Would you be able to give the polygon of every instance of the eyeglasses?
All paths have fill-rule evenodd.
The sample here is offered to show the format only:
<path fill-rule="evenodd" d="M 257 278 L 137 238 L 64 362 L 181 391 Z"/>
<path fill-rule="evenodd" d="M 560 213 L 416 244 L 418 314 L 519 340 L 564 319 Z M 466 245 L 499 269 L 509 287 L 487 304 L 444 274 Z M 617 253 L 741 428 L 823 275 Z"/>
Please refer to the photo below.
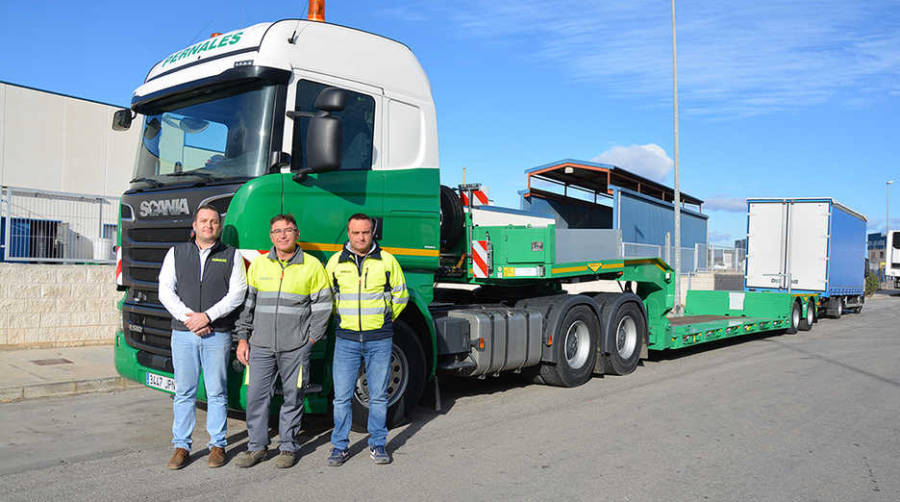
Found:
<path fill-rule="evenodd" d="M 296 232 L 297 232 L 297 228 L 287 228 L 283 229 L 273 229 L 270 233 L 274 235 L 279 236 L 283 234 L 292 234 Z"/>

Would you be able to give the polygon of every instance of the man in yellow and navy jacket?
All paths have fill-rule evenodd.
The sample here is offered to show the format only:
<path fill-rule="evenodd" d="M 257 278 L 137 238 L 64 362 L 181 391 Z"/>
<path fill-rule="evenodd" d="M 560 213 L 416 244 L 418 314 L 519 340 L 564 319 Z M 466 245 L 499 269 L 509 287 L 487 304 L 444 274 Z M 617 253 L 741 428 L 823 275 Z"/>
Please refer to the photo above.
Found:
<path fill-rule="evenodd" d="M 364 359 L 369 397 L 369 409 L 367 428 L 370 435 L 368 442 L 371 458 L 378 464 L 390 463 L 392 457 L 385 451 L 386 436 L 387 396 L 392 348 L 393 322 L 408 304 L 409 296 L 402 270 L 394 257 L 375 243 L 373 237 L 374 221 L 365 214 L 354 214 L 348 221 L 348 241 L 341 252 L 333 254 L 325 267 L 333 286 L 338 323 L 333 360 L 334 402 L 334 427 L 331 439 L 333 448 L 327 464 L 334 466 L 342 465 L 349 455 L 349 433 L 352 417 L 351 400 L 359 372 L 360 362 Z"/>
<path fill-rule="evenodd" d="M 279 454 L 275 464 L 279 468 L 292 467 L 299 447 L 296 437 L 300 430 L 304 401 L 304 389 L 309 380 L 309 360 L 312 345 L 324 337 L 333 306 L 329 279 L 321 263 L 313 256 L 303 252 L 297 244 L 299 233 L 295 219 L 290 214 L 274 216 L 270 221 L 270 237 L 274 246 L 270 252 L 255 259 L 248 269 L 248 296 L 237 325 L 238 343 L 236 355 L 243 364 L 249 364 L 246 418 L 249 439 L 248 450 L 235 459 L 237 467 L 251 467 L 264 458 L 269 443 L 268 418 L 276 371 L 281 378 L 284 398 L 279 417 Z"/>

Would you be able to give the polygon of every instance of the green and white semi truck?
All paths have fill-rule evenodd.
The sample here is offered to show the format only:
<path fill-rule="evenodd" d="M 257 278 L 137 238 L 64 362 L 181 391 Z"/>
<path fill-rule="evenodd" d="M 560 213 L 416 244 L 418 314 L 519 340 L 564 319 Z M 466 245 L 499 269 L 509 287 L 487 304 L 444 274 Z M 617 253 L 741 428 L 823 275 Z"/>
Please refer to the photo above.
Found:
<path fill-rule="evenodd" d="M 192 214 L 200 204 L 212 204 L 224 214 L 223 239 L 249 260 L 270 247 L 267 221 L 277 213 L 292 213 L 299 223 L 301 247 L 324 261 L 344 243 L 346 218 L 362 211 L 376 218 L 378 241 L 397 257 L 406 275 L 412 302 L 396 322 L 389 402 L 389 424 L 400 424 L 438 374 L 479 377 L 514 371 L 551 385 L 578 386 L 599 374 L 628 374 L 653 350 L 676 349 L 714 340 L 767 331 L 809 329 L 810 294 L 688 291 L 684 316 L 673 316 L 673 270 L 660 259 L 623 259 L 618 251 L 616 230 L 558 230 L 550 219 L 464 207 L 457 191 L 440 186 L 436 114 L 428 79 L 412 51 L 401 43 L 355 29 L 317 21 L 291 19 L 261 24 L 219 35 L 172 54 L 155 65 L 134 93 L 130 109 L 115 113 L 113 128 L 126 129 L 137 116 L 143 131 L 130 188 L 122 195 L 120 222 L 120 285 L 126 292 L 121 303 L 123 324 L 115 343 L 115 364 L 120 375 L 166 392 L 174 392 L 170 345 L 170 317 L 157 298 L 157 275 L 167 248 L 190 237 Z M 333 343 L 316 344 L 306 411 L 326 413 L 331 387 L 330 362 Z M 235 359 L 229 378 L 229 403 L 234 408 L 245 407 L 243 368 Z M 603 279 L 619 282 L 619 292 L 565 293 L 564 285 Z M 360 378 L 353 402 L 357 424 L 366 424 L 366 380 Z"/>

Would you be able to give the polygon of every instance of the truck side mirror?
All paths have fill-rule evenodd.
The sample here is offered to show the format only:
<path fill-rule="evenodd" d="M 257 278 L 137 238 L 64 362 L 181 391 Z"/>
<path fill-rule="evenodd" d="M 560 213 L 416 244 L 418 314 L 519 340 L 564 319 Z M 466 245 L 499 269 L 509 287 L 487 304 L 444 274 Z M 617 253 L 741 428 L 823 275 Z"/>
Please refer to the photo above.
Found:
<path fill-rule="evenodd" d="M 346 104 L 346 93 L 340 89 L 333 87 L 328 87 L 321 90 L 315 101 L 314 106 L 317 109 L 326 112 L 331 112 L 344 111 Z"/>
<path fill-rule="evenodd" d="M 322 172 L 336 170 L 340 168 L 342 157 L 342 145 L 343 125 L 340 118 L 329 116 L 315 117 L 310 119 L 306 143 L 307 147 L 306 168 L 313 172 Z"/>
<path fill-rule="evenodd" d="M 112 125 L 112 129 L 118 131 L 122 131 L 130 129 L 133 117 L 131 110 L 127 109 L 120 109 L 115 112 L 113 118 Z"/>
<path fill-rule="evenodd" d="M 331 114 L 344 110 L 346 103 L 346 93 L 340 89 L 332 87 L 328 87 L 321 90 L 315 101 L 314 106 L 317 112 L 293 111 L 286 112 L 288 116 L 295 120 L 308 117 L 309 121 L 306 137 L 304 157 L 306 166 L 293 176 L 294 182 L 302 182 L 310 172 L 323 172 L 337 170 L 341 167 L 342 153 L 343 125 L 341 117 L 336 117 Z"/>

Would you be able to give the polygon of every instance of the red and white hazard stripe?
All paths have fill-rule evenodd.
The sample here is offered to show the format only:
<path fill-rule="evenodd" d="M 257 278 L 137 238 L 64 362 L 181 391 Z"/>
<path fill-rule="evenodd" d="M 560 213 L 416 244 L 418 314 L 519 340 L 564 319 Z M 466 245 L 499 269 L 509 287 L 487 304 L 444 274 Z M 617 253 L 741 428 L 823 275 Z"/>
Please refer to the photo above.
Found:
<path fill-rule="evenodd" d="M 115 277 L 117 286 L 124 286 L 122 271 L 122 250 L 121 246 L 117 246 L 116 251 L 116 266 Z"/>
<path fill-rule="evenodd" d="M 472 248 L 473 274 L 475 278 L 487 278 L 489 274 L 489 260 L 488 251 L 489 241 L 485 240 L 481 240 L 479 241 L 473 241 Z"/>
<path fill-rule="evenodd" d="M 264 250 L 248 249 L 238 249 L 237 251 L 243 259 L 245 267 L 247 269 L 254 259 L 260 255 L 268 253 L 269 251 L 268 249 Z"/>
<path fill-rule="evenodd" d="M 486 192 L 482 190 L 473 190 L 473 197 L 472 206 L 489 205 L 489 200 Z M 469 206 L 469 199 L 467 194 L 464 191 L 461 195 L 462 201 L 464 206 Z"/>

